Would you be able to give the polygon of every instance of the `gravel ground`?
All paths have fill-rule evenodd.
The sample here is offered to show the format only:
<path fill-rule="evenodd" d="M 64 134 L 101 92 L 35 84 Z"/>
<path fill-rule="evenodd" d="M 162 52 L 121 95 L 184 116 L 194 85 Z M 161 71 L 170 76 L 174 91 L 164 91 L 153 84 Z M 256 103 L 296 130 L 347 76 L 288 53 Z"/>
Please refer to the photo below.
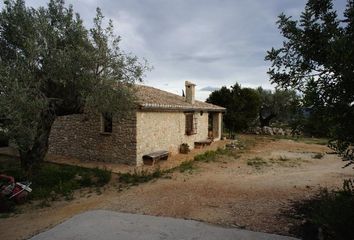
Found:
<path fill-rule="evenodd" d="M 307 198 L 318 191 L 319 187 L 335 188 L 342 186 L 342 180 L 354 176 L 351 168 L 342 169 L 343 163 L 334 154 L 325 154 L 329 150 L 326 146 L 296 142 L 289 140 L 277 140 L 257 137 L 256 145 L 239 153 L 240 157 L 236 159 L 231 156 L 223 156 L 215 162 L 203 163 L 198 163 L 195 171 L 182 173 L 176 172 L 168 178 L 163 178 L 126 189 L 119 190 L 115 180 L 99 195 L 85 191 L 77 192 L 74 201 L 59 201 L 52 203 L 51 207 L 39 208 L 33 205 L 25 207 L 22 214 L 18 214 L 13 217 L 0 219 L 0 239 L 24 239 L 43 231 L 77 214 L 88 210 L 99 209 L 156 216 L 191 219 L 224 226 L 242 228 L 249 230 L 285 235 L 289 235 L 289 229 L 293 223 L 281 215 L 281 211 L 289 206 L 289 200 L 302 199 Z M 249 159 L 259 158 L 266 163 L 258 168 L 248 165 Z M 313 158 L 316 153 L 324 153 L 324 157 L 320 159 Z M 240 136 L 244 140 L 253 140 L 255 136 Z"/>

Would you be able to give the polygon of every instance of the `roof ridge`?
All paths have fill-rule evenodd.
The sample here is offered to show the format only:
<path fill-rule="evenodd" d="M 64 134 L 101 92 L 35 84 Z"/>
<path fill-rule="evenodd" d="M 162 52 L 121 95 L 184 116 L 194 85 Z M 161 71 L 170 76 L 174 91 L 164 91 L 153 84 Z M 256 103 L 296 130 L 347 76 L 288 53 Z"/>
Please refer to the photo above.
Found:
<path fill-rule="evenodd" d="M 147 108 L 166 109 L 164 108 L 171 109 L 186 109 L 191 110 L 189 109 L 202 110 L 212 110 L 225 111 L 225 108 L 212 104 L 200 101 L 201 100 L 195 100 L 195 103 L 192 104 L 187 102 L 184 97 L 177 94 L 160 89 L 150 86 L 139 84 L 134 84 L 137 88 L 136 94 L 137 92 L 138 103 L 143 107 Z"/>

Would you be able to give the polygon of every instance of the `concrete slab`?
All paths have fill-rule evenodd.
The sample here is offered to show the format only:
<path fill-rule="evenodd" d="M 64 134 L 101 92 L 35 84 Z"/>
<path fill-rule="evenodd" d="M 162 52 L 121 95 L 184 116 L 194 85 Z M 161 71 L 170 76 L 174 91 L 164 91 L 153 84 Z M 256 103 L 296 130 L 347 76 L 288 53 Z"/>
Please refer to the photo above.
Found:
<path fill-rule="evenodd" d="M 94 240 L 98 239 L 113 240 L 158 240 L 200 240 L 254 240 L 295 240 L 295 238 L 288 237 L 271 234 L 261 233 L 231 228 L 224 228 L 196 221 L 161 217 L 122 213 L 101 210 L 87 212 L 77 215 L 49 230 L 33 237 L 31 240 L 86 240 Z"/>

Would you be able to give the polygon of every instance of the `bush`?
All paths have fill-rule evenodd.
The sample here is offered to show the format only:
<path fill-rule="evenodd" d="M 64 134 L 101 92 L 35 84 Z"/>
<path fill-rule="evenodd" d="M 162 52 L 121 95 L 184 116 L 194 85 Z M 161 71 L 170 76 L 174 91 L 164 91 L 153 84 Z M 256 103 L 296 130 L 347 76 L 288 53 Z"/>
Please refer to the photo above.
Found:
<path fill-rule="evenodd" d="M 323 235 L 323 239 L 327 240 L 339 240 L 354 239 L 354 233 L 353 229 L 354 223 L 354 194 L 353 181 L 349 180 L 345 180 L 343 189 L 338 191 L 330 191 L 326 189 L 322 189 L 319 193 L 310 199 L 302 201 L 293 202 L 291 210 L 286 214 L 292 218 L 303 221 L 300 225 L 295 227 L 293 231 L 298 235 L 304 239 L 318 239 L 321 234 Z"/>

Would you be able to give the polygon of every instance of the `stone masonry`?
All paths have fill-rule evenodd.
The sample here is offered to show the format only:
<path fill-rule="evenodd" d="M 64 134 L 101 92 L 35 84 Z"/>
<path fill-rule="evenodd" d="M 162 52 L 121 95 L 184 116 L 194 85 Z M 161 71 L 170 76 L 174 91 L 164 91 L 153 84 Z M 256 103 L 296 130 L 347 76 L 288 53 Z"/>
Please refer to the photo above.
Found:
<path fill-rule="evenodd" d="M 136 165 L 136 118 L 135 114 L 131 114 L 131 116 L 119 121 L 113 118 L 113 129 L 112 133 L 103 133 L 101 130 L 101 118 L 99 114 L 89 114 L 78 114 L 60 117 L 57 118 L 52 128 L 49 140 L 49 153 L 54 154 L 73 157 L 86 161 L 98 161 L 118 163 L 123 163 L 132 165 Z"/>

